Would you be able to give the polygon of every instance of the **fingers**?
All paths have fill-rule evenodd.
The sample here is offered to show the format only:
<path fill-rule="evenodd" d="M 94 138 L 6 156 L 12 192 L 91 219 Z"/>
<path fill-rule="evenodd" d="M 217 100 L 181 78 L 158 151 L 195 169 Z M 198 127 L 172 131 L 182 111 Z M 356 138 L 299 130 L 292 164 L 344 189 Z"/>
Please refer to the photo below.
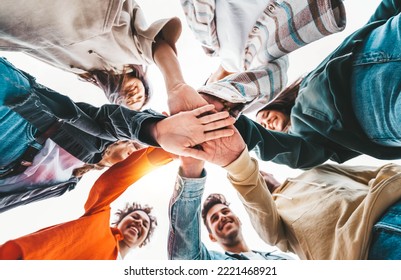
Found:
<path fill-rule="evenodd" d="M 212 104 L 209 104 L 205 105 L 196 109 L 192 110 L 192 112 L 196 117 L 201 115 L 207 112 L 213 111 L 212 110 L 216 107 Z"/>
<path fill-rule="evenodd" d="M 234 134 L 234 130 L 230 128 L 226 128 L 226 129 L 215 130 L 207 132 L 204 133 L 205 142 L 206 141 L 208 141 L 218 139 L 224 137 L 228 137 L 233 135 Z"/>
<path fill-rule="evenodd" d="M 235 119 L 231 117 L 229 118 L 228 118 L 210 123 L 206 124 L 203 125 L 204 129 L 205 132 L 215 130 L 221 129 L 225 127 L 233 125 L 235 123 Z"/>
<path fill-rule="evenodd" d="M 221 111 L 223 112 L 219 112 L 212 114 L 206 115 L 199 118 L 202 124 L 205 124 L 213 122 L 219 120 L 228 118 L 230 116 L 228 112 L 226 111 Z"/>

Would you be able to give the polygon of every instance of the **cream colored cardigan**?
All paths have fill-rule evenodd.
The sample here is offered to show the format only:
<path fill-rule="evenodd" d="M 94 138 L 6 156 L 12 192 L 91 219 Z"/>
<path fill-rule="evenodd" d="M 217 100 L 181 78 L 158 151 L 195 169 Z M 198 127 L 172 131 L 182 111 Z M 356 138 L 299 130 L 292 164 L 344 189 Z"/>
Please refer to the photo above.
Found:
<path fill-rule="evenodd" d="M 3 0 L 0 12 L 0 50 L 11 51 L 22 51 L 27 54 L 44 61 L 56 67 L 73 73 L 80 74 L 92 69 L 121 71 L 126 64 L 153 64 L 152 44 L 156 36 L 160 32 L 168 43 L 175 49 L 174 45 L 181 33 L 181 23 L 178 18 L 162 19 L 151 24 L 147 24 L 141 9 L 134 0 L 67 0 L 47 0 L 35 1 L 13 0 Z"/>
<path fill-rule="evenodd" d="M 302 259 L 366 259 L 368 254 L 370 240 L 373 225 L 389 206 L 401 199 L 401 166 L 390 164 L 379 167 L 349 166 L 343 165 L 323 165 L 307 171 L 295 178 L 289 178 L 271 195 L 259 173 L 258 162 L 250 157 L 246 149 L 240 157 L 226 168 L 228 172 L 228 178 L 237 191 L 249 215 L 254 228 L 265 242 L 271 245 L 275 245 L 283 251 L 290 251 L 296 254 Z"/>

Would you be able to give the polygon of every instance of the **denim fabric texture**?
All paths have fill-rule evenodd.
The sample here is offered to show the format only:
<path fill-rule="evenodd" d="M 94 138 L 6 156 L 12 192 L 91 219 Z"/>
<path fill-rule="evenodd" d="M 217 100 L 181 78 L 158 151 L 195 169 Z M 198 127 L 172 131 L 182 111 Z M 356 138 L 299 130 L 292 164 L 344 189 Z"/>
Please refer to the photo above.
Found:
<path fill-rule="evenodd" d="M 370 140 L 378 144 L 386 146 L 400 146 L 401 142 L 401 84 L 398 75 L 401 71 L 401 55 L 400 51 L 401 43 L 401 24 L 400 13 L 399 15 L 390 18 L 386 23 L 372 31 L 357 51 L 353 62 L 352 95 L 352 102 L 355 114 L 364 131 Z"/>
<path fill-rule="evenodd" d="M 396 244 L 401 244 L 401 200 L 389 208 L 374 226 L 373 225 L 372 239 L 370 247 L 368 259 L 379 260 L 401 260 L 401 251 Z"/>
<path fill-rule="evenodd" d="M 17 113 L 4 105 L 5 100 L 14 97 L 26 95 L 30 92 L 30 85 L 29 81 L 25 75 L 17 69 L 9 62 L 3 58 L 0 58 L 0 144 L 0 175 L 8 171 L 14 161 L 18 159 L 32 142 L 34 142 L 34 136 L 36 129 L 28 122 Z"/>
<path fill-rule="evenodd" d="M 30 143 L 38 145 L 34 139 L 36 131 L 44 132 L 56 121 L 60 122 L 60 126 L 50 138 L 61 147 L 75 157 L 86 163 L 96 163 L 100 161 L 102 152 L 111 143 L 119 139 L 136 139 L 143 143 L 156 146 L 158 145 L 147 131 L 149 125 L 167 117 L 151 110 L 138 112 L 116 105 L 104 105 L 99 108 L 86 103 L 74 102 L 68 97 L 60 94 L 40 84 L 36 83 L 35 78 L 21 70 L 16 69 L 3 58 L 0 62 L 0 159 L 1 165 L 0 174 L 3 174 L 9 170 L 13 161 L 18 159 Z M 54 196 L 58 196 L 69 190 L 73 189 L 76 184 L 76 180 L 72 182 L 63 182 L 53 187 L 45 184 L 37 185 L 27 185 L 24 190 L 17 193 L 0 190 L 0 212 L 25 204 Z"/>
<path fill-rule="evenodd" d="M 201 211 L 201 202 L 206 180 L 206 172 L 203 171 L 200 178 L 185 178 L 178 175 L 173 194 L 170 201 L 169 211 L 170 225 L 168 240 L 168 258 L 175 260 L 248 260 L 248 258 L 242 254 L 235 254 L 227 252 L 220 252 L 208 250 L 201 240 L 201 225 L 203 222 L 200 215 Z M 277 252 L 266 252 L 252 251 L 260 255 L 267 260 L 283 260 L 292 258 L 281 253 Z"/>

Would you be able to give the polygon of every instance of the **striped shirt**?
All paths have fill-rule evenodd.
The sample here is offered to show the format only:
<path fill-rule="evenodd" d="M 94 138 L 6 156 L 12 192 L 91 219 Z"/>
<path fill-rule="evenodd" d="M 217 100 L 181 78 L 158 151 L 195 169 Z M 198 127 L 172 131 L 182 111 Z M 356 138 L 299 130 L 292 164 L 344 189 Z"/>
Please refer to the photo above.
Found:
<path fill-rule="evenodd" d="M 243 55 L 243 72 L 231 75 L 217 82 L 201 87 L 198 91 L 210 94 L 234 103 L 246 103 L 243 112 L 250 112 L 261 108 L 274 98 L 285 86 L 287 82 L 288 59 L 287 54 L 316 40 L 343 30 L 346 22 L 344 5 L 341 0 L 277 0 L 269 2 L 267 6 L 256 21 L 248 36 Z M 210 56 L 219 56 L 220 46 L 216 24 L 216 0 L 180 0 L 190 28 L 202 46 L 206 54 Z"/>

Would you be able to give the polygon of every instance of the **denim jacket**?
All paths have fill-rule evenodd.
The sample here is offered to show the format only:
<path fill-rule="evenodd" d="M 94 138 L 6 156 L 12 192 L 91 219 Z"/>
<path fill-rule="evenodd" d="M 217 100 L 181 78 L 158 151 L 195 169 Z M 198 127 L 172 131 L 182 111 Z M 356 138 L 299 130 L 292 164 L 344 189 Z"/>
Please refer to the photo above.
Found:
<path fill-rule="evenodd" d="M 244 254 L 236 254 L 228 252 L 224 253 L 210 250 L 208 250 L 201 240 L 200 227 L 201 219 L 200 215 L 201 209 L 201 201 L 204 190 L 206 178 L 206 171 L 203 171 L 200 178 L 185 178 L 178 175 L 175 185 L 174 191 L 170 201 L 169 210 L 170 226 L 168 240 L 168 259 L 177 260 L 181 259 L 186 260 L 249 260 Z M 290 259 L 290 257 L 274 252 L 263 252 L 253 251 L 254 253 L 259 254 L 267 260 L 281 260 Z"/>
<path fill-rule="evenodd" d="M 321 164 L 330 159 L 336 162 L 341 163 L 359 155 L 364 154 L 380 159 L 401 159 L 401 148 L 383 146 L 370 141 L 364 133 L 353 112 L 351 97 L 350 77 L 352 76 L 352 59 L 354 51 L 371 31 L 385 23 L 387 19 L 399 13 L 401 9 L 400 2 L 392 0 L 384 0 L 379 6 L 367 24 L 346 38 L 340 46 L 334 51 L 314 70 L 307 75 L 301 85 L 299 93 L 291 113 L 291 128 L 289 133 L 285 133 L 267 130 L 245 116 L 241 116 L 235 125 L 247 144 L 249 150 L 254 149 L 260 159 L 287 165 L 293 168 L 307 169 Z"/>
<path fill-rule="evenodd" d="M 85 163 L 96 163 L 101 160 L 101 155 L 106 146 L 120 139 L 136 139 L 149 145 L 157 146 L 154 140 L 144 131 L 149 124 L 165 118 L 165 116 L 149 110 L 148 111 L 138 112 L 115 105 L 105 105 L 99 108 L 85 103 L 75 103 L 69 98 L 41 85 L 36 83 L 35 78 L 26 73 L 21 71 L 30 81 L 31 90 L 29 94 L 11 100 L 6 100 L 6 105 L 13 110 L 18 113 L 40 131 L 45 131 L 53 122 L 58 121 L 61 125 L 50 138 L 65 150 Z M 8 192 L 0 191 L 0 213 L 21 205 L 44 199 L 61 195 L 68 191 L 74 189 L 79 180 L 72 176 L 68 181 L 55 184 L 28 185 L 23 189 L 16 192 Z"/>
<path fill-rule="evenodd" d="M 5 104 L 14 111 L 18 113 L 40 131 L 44 131 L 54 122 L 58 120 L 61 124 L 57 131 L 50 138 L 64 149 L 77 158 L 86 163 L 98 163 L 101 159 L 101 154 L 105 148 L 111 143 L 121 139 L 131 139 L 138 140 L 152 146 L 157 146 L 157 143 L 144 131 L 149 124 L 166 118 L 164 116 L 151 110 L 147 110 L 140 112 L 130 110 L 121 106 L 108 104 L 102 106 L 98 108 L 86 103 L 72 101 L 69 97 L 60 94 L 40 84 L 36 83 L 35 78 L 25 72 L 21 71 L 29 79 L 31 87 L 31 93 L 24 96 L 7 100 Z"/>

